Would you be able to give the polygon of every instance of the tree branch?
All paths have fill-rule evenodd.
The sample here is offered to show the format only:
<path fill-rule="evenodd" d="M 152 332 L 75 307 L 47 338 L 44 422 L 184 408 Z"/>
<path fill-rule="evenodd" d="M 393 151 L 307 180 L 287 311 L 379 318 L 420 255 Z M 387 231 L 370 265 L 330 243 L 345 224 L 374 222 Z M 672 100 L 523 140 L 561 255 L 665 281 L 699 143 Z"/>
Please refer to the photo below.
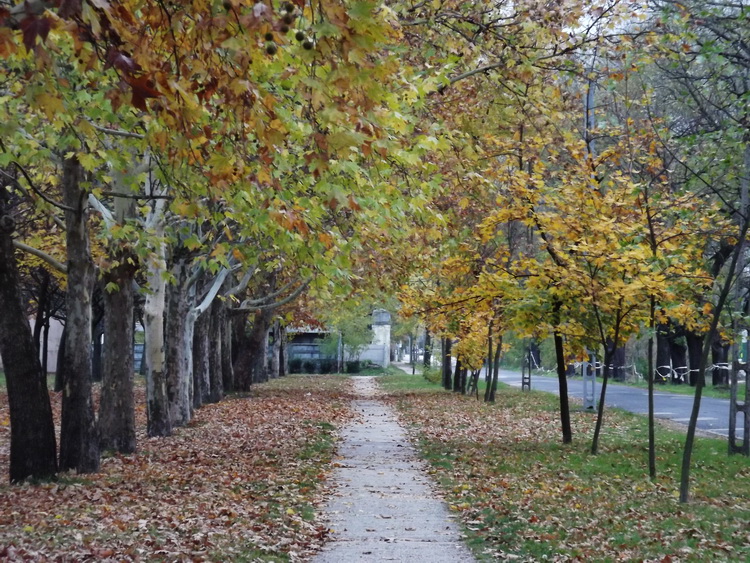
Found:
<path fill-rule="evenodd" d="M 132 132 L 115 129 L 112 129 L 97 125 L 89 121 L 89 122 L 96 130 L 110 135 L 128 138 L 143 139 L 146 137 L 142 134 Z"/>
<path fill-rule="evenodd" d="M 284 286 L 280 289 L 265 296 L 254 300 L 248 299 L 244 300 L 240 306 L 240 308 L 245 308 L 252 309 L 256 306 L 262 305 L 271 300 L 285 293 L 288 289 L 294 285 L 295 281 L 291 281 Z M 312 278 L 308 278 L 304 283 L 305 285 L 310 283 L 311 279 Z"/>
<path fill-rule="evenodd" d="M 43 260 L 60 272 L 67 273 L 67 269 L 66 265 L 60 262 L 48 254 L 40 250 L 14 239 L 13 242 L 14 247 L 27 253 L 34 255 Z"/>
<path fill-rule="evenodd" d="M 199 305 L 194 307 L 193 311 L 196 316 L 203 314 L 212 303 L 230 272 L 228 268 L 223 268 L 214 280 L 210 289 Z"/>
<path fill-rule="evenodd" d="M 23 167 L 17 161 L 13 161 L 9 164 L 14 164 L 24 177 L 31 188 L 38 196 L 51 205 L 60 209 L 73 212 L 73 209 L 61 203 L 55 201 L 48 197 L 35 186 L 30 177 Z M 0 169 L 0 172 L 5 178 L 13 183 L 20 189 L 27 194 L 29 194 L 16 178 L 6 173 L 4 170 Z"/>
<path fill-rule="evenodd" d="M 308 286 L 312 279 L 313 278 L 308 278 L 293 292 L 287 297 L 276 302 L 263 305 L 245 307 L 244 305 L 232 311 L 244 312 L 247 311 L 267 311 L 276 309 L 296 299 Z"/>
<path fill-rule="evenodd" d="M 234 296 L 241 292 L 245 290 L 252 276 L 256 272 L 256 268 L 248 268 L 243 277 L 238 284 L 228 290 L 223 296 L 228 297 Z"/>

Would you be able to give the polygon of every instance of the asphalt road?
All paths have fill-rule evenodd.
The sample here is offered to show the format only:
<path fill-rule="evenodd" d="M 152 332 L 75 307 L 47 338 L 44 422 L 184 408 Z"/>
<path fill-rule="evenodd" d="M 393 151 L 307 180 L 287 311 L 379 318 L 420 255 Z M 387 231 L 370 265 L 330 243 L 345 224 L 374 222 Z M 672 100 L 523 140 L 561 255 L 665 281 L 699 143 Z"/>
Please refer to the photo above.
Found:
<path fill-rule="evenodd" d="M 654 403 L 655 417 L 668 420 L 687 426 L 693 403 L 693 396 L 669 392 L 669 384 L 655 388 Z M 727 438 L 729 427 L 729 400 L 702 397 L 697 426 L 701 431 Z M 646 390 L 630 386 L 616 384 L 608 382 L 605 406 L 619 408 L 635 413 L 648 414 L 648 395 Z M 556 378 L 536 375 L 531 378 L 532 389 L 558 394 L 558 382 Z M 501 381 L 515 387 L 521 388 L 521 373 L 501 369 L 499 376 Z M 581 379 L 568 379 L 568 395 L 572 398 L 583 398 L 583 383 Z M 737 438 L 741 440 L 743 433 L 741 415 L 738 419 Z M 600 397 L 601 389 L 601 381 L 597 380 L 594 396 Z"/>

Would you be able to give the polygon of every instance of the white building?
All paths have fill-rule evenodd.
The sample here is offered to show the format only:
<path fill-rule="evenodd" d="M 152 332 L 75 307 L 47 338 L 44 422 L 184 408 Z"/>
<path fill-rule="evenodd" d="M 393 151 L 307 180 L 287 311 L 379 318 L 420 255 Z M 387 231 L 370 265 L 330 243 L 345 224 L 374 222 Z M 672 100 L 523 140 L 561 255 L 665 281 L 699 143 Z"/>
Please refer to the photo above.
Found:
<path fill-rule="evenodd" d="M 372 320 L 373 340 L 360 356 L 360 361 L 369 361 L 382 367 L 388 367 L 390 363 L 391 339 L 391 315 L 387 310 L 381 309 L 375 309 L 372 314 Z"/>

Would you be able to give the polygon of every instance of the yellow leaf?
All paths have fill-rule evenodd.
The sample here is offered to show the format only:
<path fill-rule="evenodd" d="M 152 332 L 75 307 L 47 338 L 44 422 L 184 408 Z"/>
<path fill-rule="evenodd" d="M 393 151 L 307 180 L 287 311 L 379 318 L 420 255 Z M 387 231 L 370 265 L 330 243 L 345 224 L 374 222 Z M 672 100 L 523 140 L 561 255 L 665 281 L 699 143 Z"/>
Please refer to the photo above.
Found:
<path fill-rule="evenodd" d="M 50 93 L 42 93 L 37 96 L 36 100 L 39 106 L 44 112 L 49 119 L 54 119 L 56 115 L 65 112 L 65 107 L 62 99 Z"/>

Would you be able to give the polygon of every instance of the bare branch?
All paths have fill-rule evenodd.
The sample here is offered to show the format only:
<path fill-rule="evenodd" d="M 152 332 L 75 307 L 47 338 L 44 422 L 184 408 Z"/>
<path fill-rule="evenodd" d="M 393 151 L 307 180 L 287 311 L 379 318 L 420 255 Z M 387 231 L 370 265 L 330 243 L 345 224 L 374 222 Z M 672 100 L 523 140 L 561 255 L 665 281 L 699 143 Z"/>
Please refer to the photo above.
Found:
<path fill-rule="evenodd" d="M 40 250 L 14 239 L 13 242 L 14 247 L 27 253 L 34 255 L 43 260 L 60 272 L 67 273 L 67 266 L 46 253 Z"/>
<path fill-rule="evenodd" d="M 256 268 L 248 268 L 243 277 L 238 284 L 228 290 L 223 296 L 228 297 L 234 296 L 241 292 L 245 290 L 252 276 L 256 272 Z"/>
<path fill-rule="evenodd" d="M 232 311 L 267 311 L 276 309 L 292 301 L 301 295 L 303 291 L 307 288 L 312 279 L 313 278 L 308 278 L 293 292 L 285 298 L 275 302 L 256 306 L 245 306 L 245 303 L 240 307 Z M 274 293 L 278 295 L 278 292 Z"/>
<path fill-rule="evenodd" d="M 53 206 L 66 211 L 74 211 L 73 209 L 61 203 L 55 201 L 45 195 L 42 191 L 37 188 L 24 168 L 16 161 L 9 163 L 15 165 L 22 174 L 33 191 L 46 202 Z M 27 194 L 28 193 L 23 187 L 17 179 L 0 169 L 0 172 L 5 178 Z"/>
<path fill-rule="evenodd" d="M 116 129 L 112 129 L 97 125 L 91 122 L 89 122 L 95 129 L 99 131 L 110 135 L 128 138 L 145 139 L 145 135 L 132 132 Z"/>

